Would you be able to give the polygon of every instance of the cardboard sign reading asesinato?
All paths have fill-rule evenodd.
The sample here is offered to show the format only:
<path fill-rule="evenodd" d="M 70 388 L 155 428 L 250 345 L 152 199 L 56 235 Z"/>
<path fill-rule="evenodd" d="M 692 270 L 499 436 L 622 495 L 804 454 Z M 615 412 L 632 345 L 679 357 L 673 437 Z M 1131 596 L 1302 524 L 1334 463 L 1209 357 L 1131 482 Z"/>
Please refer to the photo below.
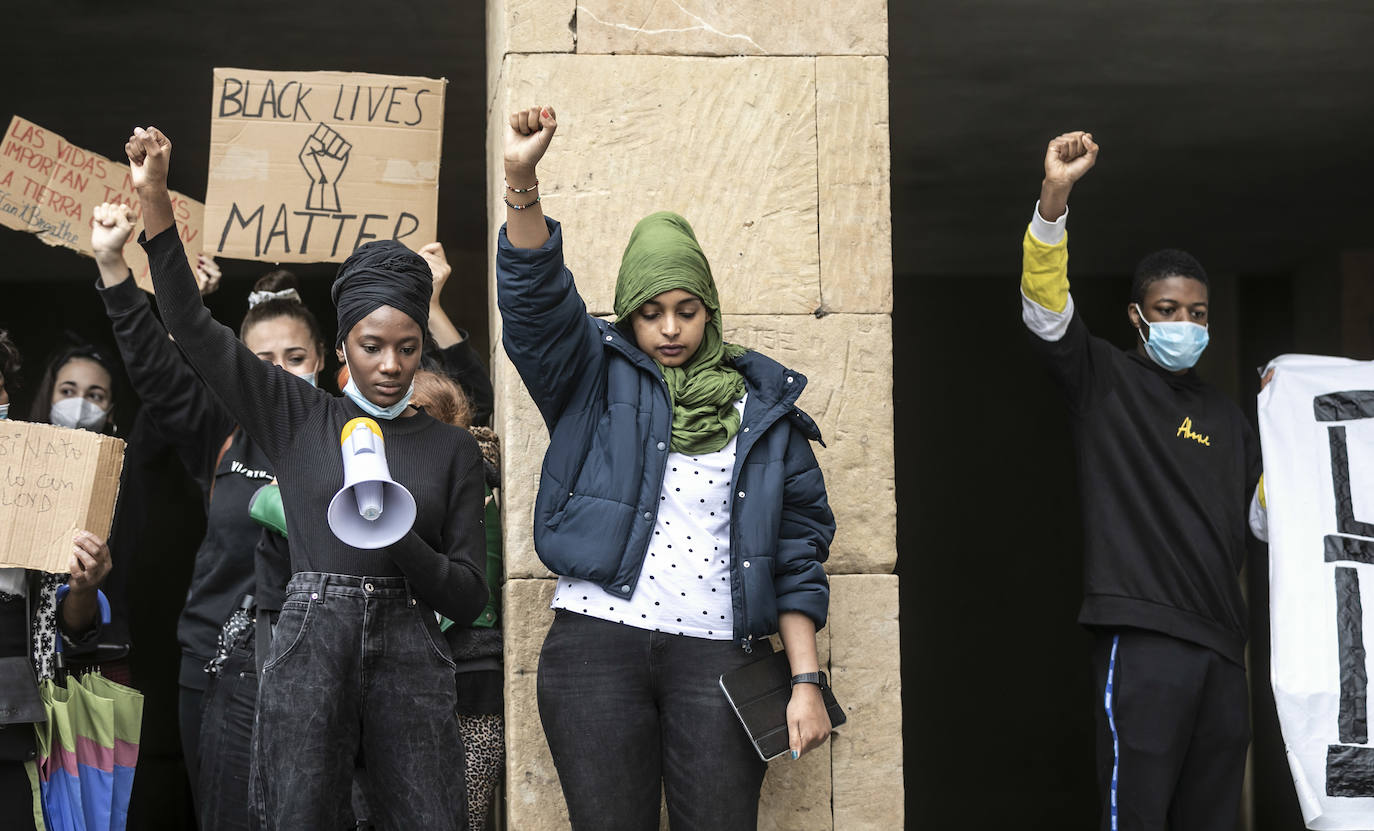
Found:
<path fill-rule="evenodd" d="M 218 256 L 276 262 L 342 261 L 359 246 L 374 239 L 396 239 L 415 250 L 436 238 L 438 182 L 446 80 L 358 73 L 264 71 L 216 67 L 213 82 L 210 160 L 206 215 L 207 250 Z"/>
<path fill-rule="evenodd" d="M 108 538 L 117 497 L 126 444 L 119 439 L 89 431 L 3 419 L 0 423 L 0 567 L 19 567 L 66 574 L 73 549 L 73 538 L 77 530 L 86 530 L 102 538 Z"/>

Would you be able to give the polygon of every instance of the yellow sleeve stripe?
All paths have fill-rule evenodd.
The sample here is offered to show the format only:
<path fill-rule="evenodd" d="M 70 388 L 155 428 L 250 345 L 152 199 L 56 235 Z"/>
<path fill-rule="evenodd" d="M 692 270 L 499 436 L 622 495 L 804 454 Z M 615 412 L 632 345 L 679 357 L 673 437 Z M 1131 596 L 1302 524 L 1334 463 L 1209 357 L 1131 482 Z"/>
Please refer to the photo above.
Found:
<path fill-rule="evenodd" d="M 1062 313 L 1067 306 L 1069 294 L 1067 236 L 1055 245 L 1047 245 L 1036 238 L 1030 231 L 1028 226 L 1023 239 L 1023 270 L 1021 286 L 1024 295 L 1039 306 L 1056 313 Z"/>
<path fill-rule="evenodd" d="M 1258 500 L 1261 507 L 1267 510 L 1267 503 L 1264 485 L 1264 476 L 1262 473 L 1258 482 Z"/>

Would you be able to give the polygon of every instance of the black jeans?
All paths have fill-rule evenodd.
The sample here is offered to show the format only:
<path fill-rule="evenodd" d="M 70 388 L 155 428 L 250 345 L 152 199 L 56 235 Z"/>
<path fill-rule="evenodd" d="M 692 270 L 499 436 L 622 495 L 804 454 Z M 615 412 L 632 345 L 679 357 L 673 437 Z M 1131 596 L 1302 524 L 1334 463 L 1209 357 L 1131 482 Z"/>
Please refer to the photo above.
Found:
<path fill-rule="evenodd" d="M 566 800 L 573 828 L 601 831 L 654 831 L 659 828 L 660 791 L 665 794 L 673 831 L 727 831 L 756 829 L 759 793 L 766 768 L 719 686 L 719 675 L 763 657 L 757 649 L 750 655 L 731 641 L 716 641 L 638 629 L 558 609 L 541 651 L 538 675 L 538 700 L 541 719 Z"/>
<path fill-rule="evenodd" d="M 1237 827 L 1246 755 L 1249 742 L 1248 690 L 1244 669 L 1205 647 L 1146 629 L 1096 629 L 1093 663 L 1096 682 L 1095 703 L 1099 787 L 1103 797 L 1102 830 L 1110 831 L 1113 801 L 1117 808 L 1118 831 L 1225 831 Z"/>
<path fill-rule="evenodd" d="M 199 753 L 198 811 L 201 831 L 247 831 L 255 826 L 250 820 L 250 798 L 249 779 L 253 730 L 258 687 L 253 638 L 251 634 L 232 647 L 217 676 L 213 676 L 204 694 Z"/>
<path fill-rule="evenodd" d="M 360 749 L 368 770 L 370 817 L 379 828 L 466 831 L 467 822 L 463 748 L 454 710 L 456 697 L 454 666 L 432 611 L 410 593 L 405 577 L 359 577 L 300 572 L 292 577 L 262 673 L 254 737 L 253 790 L 268 829 L 335 829 L 352 826 L 351 783 Z"/>

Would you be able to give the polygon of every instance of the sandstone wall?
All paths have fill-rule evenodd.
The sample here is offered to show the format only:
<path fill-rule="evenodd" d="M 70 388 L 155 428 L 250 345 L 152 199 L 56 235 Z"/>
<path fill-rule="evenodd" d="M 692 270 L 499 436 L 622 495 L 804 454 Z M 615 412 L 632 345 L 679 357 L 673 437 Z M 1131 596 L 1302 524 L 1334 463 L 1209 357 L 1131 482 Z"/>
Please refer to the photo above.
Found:
<path fill-rule="evenodd" d="M 559 132 L 540 170 L 543 207 L 564 226 L 566 257 L 591 312 L 608 315 L 621 251 L 635 221 L 654 210 L 676 210 L 692 222 L 721 288 L 727 339 L 760 349 L 808 377 L 810 383 L 799 403 L 820 424 L 828 447 L 817 449 L 839 527 L 827 569 L 832 575 L 831 621 L 820 637 L 821 659 L 851 720 L 831 742 L 798 762 L 773 762 L 764 787 L 760 829 L 893 829 L 903 827 L 899 659 L 893 470 L 892 355 L 886 1 L 730 3 L 719 0 L 487 0 L 489 72 L 488 162 L 491 239 L 504 218 L 500 145 L 506 117 L 513 108 L 553 103 L 559 111 Z M 532 504 L 547 438 L 542 422 L 501 347 L 493 293 L 492 322 L 498 429 L 505 449 L 507 792 L 509 828 L 534 831 L 568 828 L 558 782 L 540 727 L 534 696 L 538 651 L 549 622 L 552 584 L 531 543 Z"/>

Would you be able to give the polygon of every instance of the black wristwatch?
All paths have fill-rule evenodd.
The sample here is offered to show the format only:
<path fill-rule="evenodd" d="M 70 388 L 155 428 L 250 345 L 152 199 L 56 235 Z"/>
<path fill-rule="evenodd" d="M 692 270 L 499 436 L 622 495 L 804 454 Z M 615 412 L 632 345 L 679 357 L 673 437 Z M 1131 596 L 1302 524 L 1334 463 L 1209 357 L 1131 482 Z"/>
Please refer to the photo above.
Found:
<path fill-rule="evenodd" d="M 792 676 L 791 681 L 791 686 L 795 687 L 796 685 L 806 683 L 815 684 L 823 690 L 827 687 L 825 672 L 807 672 Z"/>

